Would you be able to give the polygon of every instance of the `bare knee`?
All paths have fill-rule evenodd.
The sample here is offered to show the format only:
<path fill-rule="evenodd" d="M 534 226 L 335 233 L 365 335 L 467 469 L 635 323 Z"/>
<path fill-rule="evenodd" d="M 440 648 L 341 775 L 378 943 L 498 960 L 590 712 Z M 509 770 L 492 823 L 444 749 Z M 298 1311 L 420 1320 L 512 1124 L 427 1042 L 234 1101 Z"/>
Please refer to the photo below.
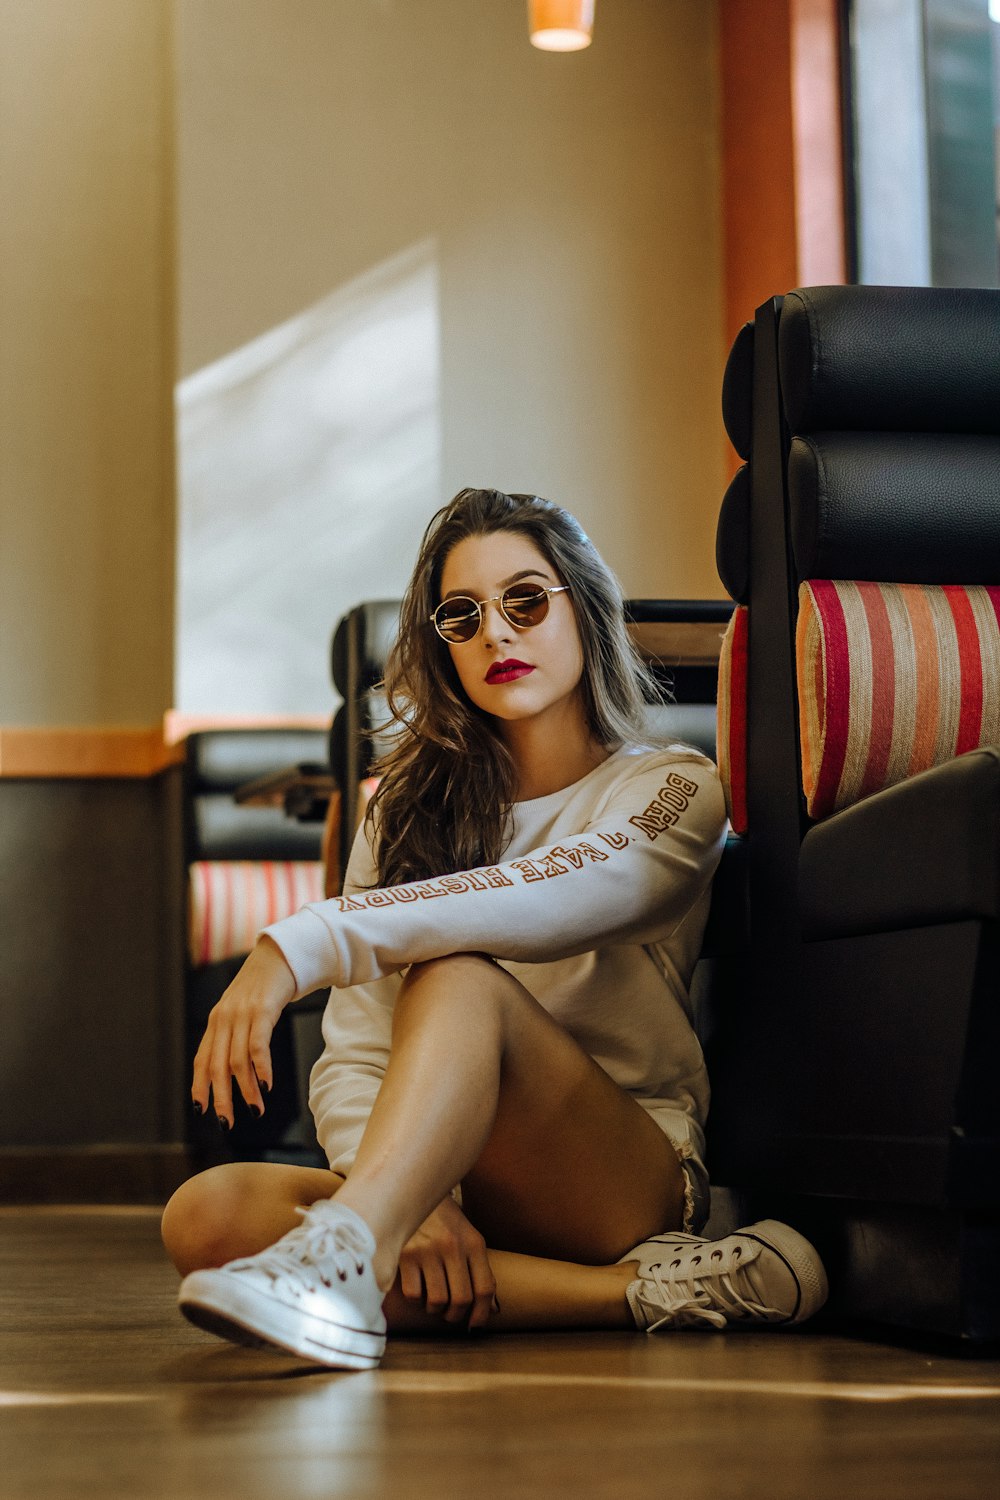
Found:
<path fill-rule="evenodd" d="M 531 998 L 519 983 L 493 959 L 484 954 L 463 952 L 413 964 L 406 973 L 397 1003 L 406 1005 L 418 999 L 425 1004 L 435 1002 L 462 1002 L 474 996 L 480 1006 L 490 1001 L 502 1006 Z"/>
<path fill-rule="evenodd" d="M 523 1006 L 534 1007 L 538 1005 L 520 983 L 489 957 L 475 953 L 460 953 L 411 965 L 403 982 L 394 1007 L 393 1026 L 394 1043 L 424 1027 L 445 1027 L 450 1035 L 460 1035 L 470 1028 L 479 1034 L 488 1029 L 498 1050 L 504 1051 Z"/>
<path fill-rule="evenodd" d="M 191 1270 L 220 1265 L 240 1255 L 252 1252 L 248 1242 L 248 1220 L 252 1214 L 255 1180 L 260 1164 L 246 1163 L 228 1163 L 209 1169 L 189 1179 L 173 1194 L 165 1208 L 161 1224 L 163 1243 L 176 1268 L 183 1276 Z"/>

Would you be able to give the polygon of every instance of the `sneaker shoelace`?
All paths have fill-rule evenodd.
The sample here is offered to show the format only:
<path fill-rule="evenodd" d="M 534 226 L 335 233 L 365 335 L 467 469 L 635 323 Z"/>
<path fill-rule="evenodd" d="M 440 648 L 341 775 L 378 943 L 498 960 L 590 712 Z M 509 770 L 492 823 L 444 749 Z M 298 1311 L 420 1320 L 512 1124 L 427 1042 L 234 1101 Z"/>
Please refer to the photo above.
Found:
<path fill-rule="evenodd" d="M 637 1298 L 644 1313 L 655 1319 L 646 1326 L 650 1334 L 666 1324 L 674 1327 L 695 1326 L 703 1322 L 721 1330 L 732 1320 L 782 1321 L 786 1315 L 759 1300 L 749 1273 L 758 1251 L 746 1252 L 740 1243 L 723 1250 L 717 1248 L 703 1253 L 686 1252 L 667 1263 L 652 1264 L 641 1280 Z M 737 1277 L 742 1284 L 743 1290 L 737 1285 Z"/>
<path fill-rule="evenodd" d="M 317 1283 L 332 1287 L 331 1272 L 341 1281 L 346 1281 L 352 1268 L 357 1275 L 363 1274 L 368 1248 L 360 1232 L 352 1224 L 341 1221 L 332 1222 L 321 1212 L 297 1208 L 303 1222 L 268 1249 L 256 1255 L 231 1262 L 225 1269 L 235 1272 L 247 1271 L 260 1272 L 270 1277 L 274 1285 L 285 1284 L 296 1296 L 317 1290 Z"/>

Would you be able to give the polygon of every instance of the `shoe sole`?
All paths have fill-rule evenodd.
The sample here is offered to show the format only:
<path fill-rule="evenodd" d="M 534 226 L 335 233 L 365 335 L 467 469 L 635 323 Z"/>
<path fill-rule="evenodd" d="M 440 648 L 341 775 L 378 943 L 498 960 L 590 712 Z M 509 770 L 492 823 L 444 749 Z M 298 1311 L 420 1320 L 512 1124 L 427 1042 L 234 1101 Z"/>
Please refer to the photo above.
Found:
<path fill-rule="evenodd" d="M 807 1239 L 789 1226 L 777 1221 L 765 1220 L 738 1231 L 738 1236 L 757 1240 L 778 1255 L 788 1267 L 799 1287 L 799 1302 L 793 1314 L 776 1326 L 785 1326 L 802 1322 L 813 1316 L 826 1302 L 829 1290 L 827 1277 L 818 1253 Z"/>
<path fill-rule="evenodd" d="M 274 1346 L 329 1368 L 357 1370 L 376 1368 L 385 1349 L 385 1335 L 343 1326 L 297 1312 L 249 1287 L 233 1285 L 230 1278 L 208 1271 L 191 1273 L 183 1282 L 178 1301 L 179 1309 L 190 1322 L 208 1332 L 247 1347 Z"/>

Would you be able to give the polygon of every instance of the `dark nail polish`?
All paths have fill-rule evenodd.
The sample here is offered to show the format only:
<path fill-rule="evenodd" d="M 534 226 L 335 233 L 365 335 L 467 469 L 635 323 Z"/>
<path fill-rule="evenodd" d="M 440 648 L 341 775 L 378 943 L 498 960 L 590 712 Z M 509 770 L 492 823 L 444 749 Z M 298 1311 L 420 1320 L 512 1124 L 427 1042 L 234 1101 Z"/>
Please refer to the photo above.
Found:
<path fill-rule="evenodd" d="M 217 1115 L 217 1121 L 219 1126 L 223 1131 L 227 1132 L 232 1128 L 230 1122 L 225 1118 Z"/>
<path fill-rule="evenodd" d="M 191 1106 L 195 1115 L 201 1117 L 204 1113 L 203 1107 L 198 1100 L 191 1100 Z"/>
<path fill-rule="evenodd" d="M 255 1104 L 251 1104 L 250 1107 L 251 1112 L 256 1119 L 260 1119 L 263 1114 L 263 1110 Z"/>
<path fill-rule="evenodd" d="M 259 1087 L 262 1094 L 266 1096 L 270 1093 L 271 1087 L 269 1083 L 259 1079 Z"/>

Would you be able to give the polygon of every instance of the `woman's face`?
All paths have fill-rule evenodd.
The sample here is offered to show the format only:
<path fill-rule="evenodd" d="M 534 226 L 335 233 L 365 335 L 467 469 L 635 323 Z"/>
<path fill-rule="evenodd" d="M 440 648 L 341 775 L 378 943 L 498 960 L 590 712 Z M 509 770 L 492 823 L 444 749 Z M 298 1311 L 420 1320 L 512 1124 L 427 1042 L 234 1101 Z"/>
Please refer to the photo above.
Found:
<path fill-rule="evenodd" d="M 474 704 L 500 720 L 510 722 L 555 715 L 573 705 L 578 712 L 584 657 L 574 609 L 569 593 L 550 594 L 548 614 L 538 626 L 517 629 L 504 618 L 495 599 L 513 583 L 524 581 L 543 587 L 561 587 L 563 580 L 527 535 L 515 531 L 465 537 L 448 553 L 441 574 L 440 599 L 459 594 L 481 601 L 492 599 L 496 602 L 482 604 L 482 626 L 470 642 L 440 645 L 449 651 L 463 689 Z"/>

